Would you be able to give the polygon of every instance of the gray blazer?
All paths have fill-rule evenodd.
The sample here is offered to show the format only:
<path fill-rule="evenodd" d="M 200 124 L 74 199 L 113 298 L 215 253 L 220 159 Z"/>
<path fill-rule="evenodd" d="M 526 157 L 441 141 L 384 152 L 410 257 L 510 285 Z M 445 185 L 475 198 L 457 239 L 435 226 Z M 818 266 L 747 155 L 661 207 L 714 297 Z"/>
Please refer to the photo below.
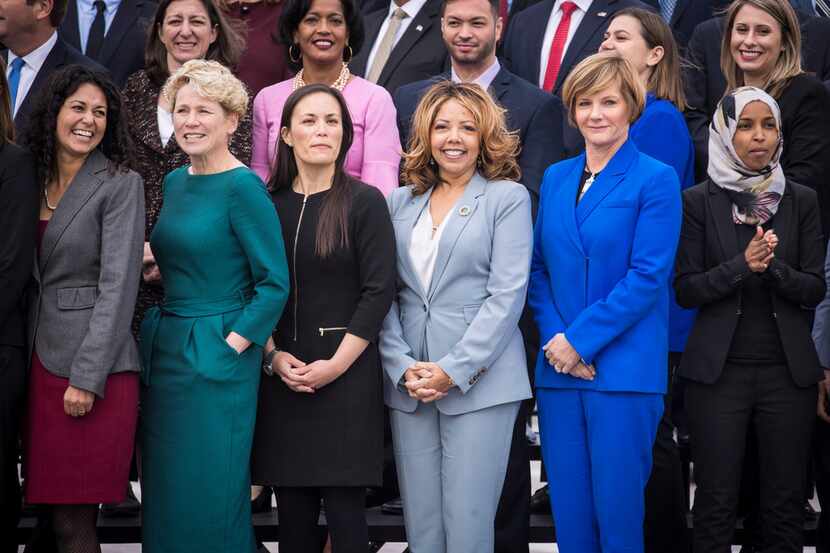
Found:
<path fill-rule="evenodd" d="M 507 181 L 488 182 L 476 173 L 452 212 L 440 240 L 430 290 L 424 290 L 410 260 L 409 251 L 412 230 L 423 210 L 427 208 L 431 192 L 413 197 L 410 186 L 394 190 L 388 200 L 396 236 L 398 281 L 396 297 L 381 330 L 379 344 L 385 374 L 384 397 L 388 407 L 412 413 L 418 404 L 401 385 L 404 372 L 417 360 L 436 362 L 457 383 L 445 398 L 437 401 L 437 407 L 442 413 L 454 415 L 531 397 L 524 346 L 518 323 L 525 302 L 532 249 L 532 222 L 530 196 L 523 185 Z"/>
<path fill-rule="evenodd" d="M 144 236 L 144 196 L 142 179 L 134 172 L 110 174 L 108 159 L 96 149 L 87 159 L 61 200 L 46 229 L 34 270 L 37 290 L 30 304 L 29 329 L 29 349 L 35 348 L 44 367 L 52 374 L 69 378 L 69 384 L 103 397 L 107 376 L 112 373 L 140 371 L 138 351 L 130 329 L 141 272 Z"/>

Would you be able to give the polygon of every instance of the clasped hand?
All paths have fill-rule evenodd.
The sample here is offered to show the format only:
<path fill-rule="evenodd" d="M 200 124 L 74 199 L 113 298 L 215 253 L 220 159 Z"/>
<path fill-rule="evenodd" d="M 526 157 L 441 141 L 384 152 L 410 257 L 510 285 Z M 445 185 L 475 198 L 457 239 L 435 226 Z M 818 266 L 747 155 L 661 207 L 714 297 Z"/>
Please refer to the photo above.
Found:
<path fill-rule="evenodd" d="M 92 392 L 69 385 L 66 390 L 63 398 L 64 404 L 64 411 L 66 415 L 74 417 L 83 417 L 91 411 L 95 400 L 95 396 Z"/>
<path fill-rule="evenodd" d="M 749 267 L 752 272 L 761 273 L 766 270 L 774 257 L 774 252 L 779 240 L 773 229 L 770 229 L 765 232 L 761 226 L 757 226 L 755 235 L 749 243 L 745 251 L 745 259 Z"/>
<path fill-rule="evenodd" d="M 407 389 L 409 396 L 425 403 L 436 401 L 446 396 L 449 390 L 454 384 L 451 378 L 438 364 L 431 362 L 417 362 L 407 369 L 404 374 L 404 384 Z"/>
<path fill-rule="evenodd" d="M 580 355 L 569 342 L 563 333 L 558 333 L 542 347 L 548 362 L 559 373 L 567 374 L 574 377 L 586 380 L 593 380 L 596 374 L 594 367 L 583 363 Z"/>
<path fill-rule="evenodd" d="M 272 364 L 275 371 L 286 385 L 293 391 L 303 393 L 312 393 L 337 379 L 346 370 L 339 367 L 329 359 L 318 360 L 308 364 L 304 362 L 287 352 L 281 351 L 275 356 Z"/>

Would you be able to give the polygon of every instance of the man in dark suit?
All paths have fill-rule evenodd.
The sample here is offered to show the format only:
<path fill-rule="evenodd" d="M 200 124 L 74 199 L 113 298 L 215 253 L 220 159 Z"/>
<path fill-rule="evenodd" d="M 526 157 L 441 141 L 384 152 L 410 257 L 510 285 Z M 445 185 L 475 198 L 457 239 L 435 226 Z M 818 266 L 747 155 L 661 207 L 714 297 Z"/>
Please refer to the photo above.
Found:
<path fill-rule="evenodd" d="M 561 95 L 561 89 L 565 79 L 573 67 L 590 55 L 597 53 L 610 20 L 615 12 L 630 6 L 647 7 L 637 0 L 544 0 L 519 12 L 512 18 L 503 47 L 503 56 L 508 69 L 520 77 L 555 95 Z M 567 157 L 575 155 L 584 148 L 582 137 L 572 126 L 566 125 L 564 131 L 564 140 Z"/>
<path fill-rule="evenodd" d="M 45 87 L 52 73 L 64 66 L 72 64 L 81 64 L 97 70 L 105 70 L 102 66 L 88 59 L 58 36 L 57 32 L 66 12 L 67 0 L 5 0 L 0 3 L 0 40 L 8 49 L 2 53 L 7 66 L 7 75 L 13 100 L 12 111 L 18 135 L 24 131 L 36 92 Z"/>
<path fill-rule="evenodd" d="M 724 16 L 702 22 L 695 30 L 689 43 L 687 53 L 691 64 L 687 68 L 684 80 L 687 103 L 690 107 L 685 113 L 688 126 L 695 144 L 696 162 L 696 177 L 698 181 L 705 179 L 708 159 L 708 128 L 710 117 L 725 92 L 726 81 L 721 71 L 720 64 L 721 43 L 725 21 Z M 802 32 L 802 62 L 804 70 L 815 75 L 820 80 L 825 81 L 830 79 L 830 20 L 796 10 Z"/>
<path fill-rule="evenodd" d="M 682 53 L 684 51 L 697 25 L 713 17 L 721 10 L 728 6 L 729 2 L 725 0 L 677 0 L 670 14 L 662 8 L 660 0 L 642 0 L 665 18 L 672 29 L 676 41 Z"/>
<path fill-rule="evenodd" d="M 365 17 L 366 40 L 363 47 L 349 63 L 349 69 L 355 74 L 383 86 L 392 94 L 401 86 L 439 74 L 445 69 L 447 62 L 447 52 L 441 37 L 440 16 L 442 0 L 392 0 L 385 9 L 376 11 Z"/>
<path fill-rule="evenodd" d="M 144 57 L 147 29 L 153 19 L 158 4 L 153 0 L 99 0 L 95 2 L 91 0 L 69 0 L 66 17 L 59 28 L 59 36 L 79 51 L 106 67 L 117 85 L 122 88 L 130 75 L 144 67 Z"/>
<path fill-rule="evenodd" d="M 419 81 L 399 88 L 395 96 L 400 135 L 404 148 L 408 141 L 412 116 L 422 95 L 437 80 L 451 79 L 457 82 L 474 82 L 489 90 L 492 96 L 506 111 L 508 128 L 518 134 L 522 149 L 519 159 L 522 174 L 521 181 L 530 192 L 534 215 L 538 204 L 540 183 L 544 172 L 549 165 L 562 159 L 564 155 L 562 142 L 563 112 L 561 101 L 555 96 L 547 94 L 501 67 L 496 55 L 496 45 L 501 36 L 503 25 L 499 17 L 499 0 L 448 0 L 444 5 L 441 22 L 442 36 L 451 60 L 451 69 L 435 78 Z M 528 552 L 530 503 L 530 475 L 528 449 L 525 433 L 525 423 L 530 405 L 525 401 L 515 423 L 508 465 L 495 523 L 495 553 Z M 530 373 L 535 366 L 535 354 L 540 347 L 538 333 L 530 316 L 527 312 L 520 323 L 525 342 Z"/>

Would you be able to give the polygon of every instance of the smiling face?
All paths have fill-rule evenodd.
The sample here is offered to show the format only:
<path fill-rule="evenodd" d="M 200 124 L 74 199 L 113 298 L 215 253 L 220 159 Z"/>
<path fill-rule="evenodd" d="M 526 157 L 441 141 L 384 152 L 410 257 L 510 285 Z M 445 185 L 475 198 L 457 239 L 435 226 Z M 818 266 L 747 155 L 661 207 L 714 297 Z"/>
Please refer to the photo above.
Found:
<path fill-rule="evenodd" d="M 443 181 L 458 180 L 464 178 L 471 177 L 475 170 L 480 149 L 481 135 L 472 113 L 455 99 L 449 99 L 439 109 L 432 126 L 430 134 L 431 153 L 439 168 L 439 175 Z"/>
<path fill-rule="evenodd" d="M 634 16 L 622 15 L 613 19 L 604 35 L 604 39 L 600 46 L 599 51 L 614 51 L 630 63 L 644 83 L 647 81 L 653 67 L 661 61 L 664 55 L 664 50 L 662 46 L 650 48 L 643 37 L 641 24 Z"/>
<path fill-rule="evenodd" d="M 168 70 L 171 74 L 187 61 L 205 58 L 211 44 L 216 41 L 218 34 L 216 27 L 211 24 L 210 17 L 203 3 L 199 0 L 175 0 L 167 6 L 161 28 L 158 32 L 159 38 L 167 51 L 167 60 Z"/>
<path fill-rule="evenodd" d="M 230 138 L 237 128 L 239 117 L 235 114 L 230 114 L 217 102 L 200 95 L 192 85 L 188 84 L 181 87 L 176 94 L 173 121 L 176 140 L 182 150 L 192 158 L 217 155 L 223 154 L 227 149 Z"/>
<path fill-rule="evenodd" d="M 62 155 L 74 158 L 86 158 L 101 142 L 107 129 L 107 101 L 104 93 L 98 86 L 88 83 L 79 86 L 77 90 L 65 100 L 57 116 L 57 126 L 56 133 L 58 152 Z"/>
<path fill-rule="evenodd" d="M 295 158 L 299 164 L 322 166 L 334 165 L 339 154 L 343 135 L 343 125 L 340 105 L 332 95 L 323 92 L 311 93 L 297 103 L 291 116 L 290 128 L 284 126 L 281 131 L 282 138 L 293 150 Z"/>
<path fill-rule="evenodd" d="M 313 0 L 309 10 L 303 18 L 293 36 L 293 40 L 301 50 L 304 65 L 310 63 L 323 66 L 335 63 L 341 63 L 345 46 L 349 40 L 349 35 L 342 3 L 338 0 Z"/>
<path fill-rule="evenodd" d="M 766 78 L 772 71 L 783 50 L 783 39 L 781 25 L 768 13 L 754 6 L 744 5 L 736 14 L 730 37 L 730 52 L 738 67 L 743 71 L 746 84 L 763 85 Z"/>
<path fill-rule="evenodd" d="M 777 149 L 779 134 L 775 118 L 768 105 L 760 101 L 754 101 L 745 106 L 738 121 L 736 131 L 732 141 L 736 153 L 745 166 L 754 171 L 760 171 L 769 164 Z"/>
<path fill-rule="evenodd" d="M 586 95 L 576 98 L 574 113 L 574 119 L 580 131 L 586 142 L 586 146 L 598 148 L 612 148 L 621 144 L 627 139 L 630 122 L 629 123 L 630 112 L 618 84 L 613 84 L 591 95 Z"/>
<path fill-rule="evenodd" d="M 453 0 L 445 5 L 445 9 L 442 21 L 442 37 L 454 63 L 472 65 L 491 65 L 495 59 L 495 53 L 496 45 L 501 36 L 502 28 L 502 21 L 494 15 L 489 0 Z"/>

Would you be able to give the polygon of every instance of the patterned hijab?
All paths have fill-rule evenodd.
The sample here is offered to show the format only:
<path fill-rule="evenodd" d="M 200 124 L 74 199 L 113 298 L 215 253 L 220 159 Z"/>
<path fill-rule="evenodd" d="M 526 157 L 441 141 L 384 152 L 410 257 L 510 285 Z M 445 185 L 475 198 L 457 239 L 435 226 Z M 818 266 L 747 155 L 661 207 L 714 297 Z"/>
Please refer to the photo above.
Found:
<path fill-rule="evenodd" d="M 775 215 L 784 192 L 786 179 L 779 162 L 783 147 L 780 110 L 776 101 L 760 88 L 745 86 L 737 89 L 726 95 L 719 104 L 710 125 L 710 134 L 708 146 L 708 174 L 710 179 L 728 194 L 733 204 L 733 219 L 736 224 L 762 225 Z M 761 101 L 769 107 L 776 121 L 779 132 L 778 144 L 769 164 L 759 171 L 751 170 L 740 160 L 733 146 L 733 138 L 736 133 L 739 118 L 746 106 L 754 101 Z"/>

